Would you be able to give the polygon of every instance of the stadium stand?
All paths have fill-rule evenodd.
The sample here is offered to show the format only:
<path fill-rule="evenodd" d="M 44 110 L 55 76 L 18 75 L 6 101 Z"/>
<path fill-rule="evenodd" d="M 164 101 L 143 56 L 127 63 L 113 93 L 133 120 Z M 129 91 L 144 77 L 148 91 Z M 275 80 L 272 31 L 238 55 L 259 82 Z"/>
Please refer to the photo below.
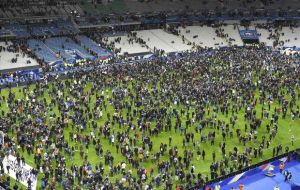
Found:
<path fill-rule="evenodd" d="M 285 47 L 292 47 L 297 46 L 295 47 L 300 47 L 300 28 L 287 27 L 283 27 L 278 31 L 280 35 L 279 38 L 279 40 L 280 46 Z"/>
<path fill-rule="evenodd" d="M 144 40 L 149 47 L 154 50 L 155 49 L 165 50 L 163 51 L 167 53 L 173 52 L 189 50 L 191 48 L 187 45 L 182 43 L 182 39 L 179 37 L 165 32 L 164 30 L 160 29 L 157 29 L 153 30 L 148 30 L 136 31 L 137 37 L 138 37 Z"/>
<path fill-rule="evenodd" d="M 58 61 L 61 61 L 53 50 L 46 46 L 42 41 L 33 39 L 29 39 L 27 42 L 28 47 L 36 54 L 39 59 L 43 60 L 48 63 L 54 63 Z"/>
<path fill-rule="evenodd" d="M 26 16 L 27 17 L 41 17 L 45 16 L 49 18 L 50 17 L 66 16 L 75 15 L 84 15 L 84 12 L 76 0 L 72 1 L 67 0 L 59 1 L 58 0 L 48 1 L 43 0 L 39 1 L 30 0 L 22 1 L 13 1 L 15 0 L 10 1 L 2 0 L 0 3 L 0 18 L 21 18 Z"/>
<path fill-rule="evenodd" d="M 231 45 L 243 46 L 244 44 L 240 36 L 239 32 L 238 25 L 227 25 L 227 24 L 220 27 L 224 30 L 224 34 L 228 35 L 226 37 L 226 39 L 227 43 Z"/>
<path fill-rule="evenodd" d="M 227 45 L 225 40 L 217 36 L 216 31 L 215 33 L 216 28 L 211 27 L 207 26 L 188 26 L 184 28 L 180 28 L 181 33 L 187 40 L 196 45 L 203 47 L 220 47 L 225 46 Z"/>
<path fill-rule="evenodd" d="M 51 49 L 55 52 L 55 54 L 61 57 L 66 61 L 72 63 L 76 60 L 75 59 L 71 54 L 68 54 L 65 50 L 63 38 L 58 37 L 56 38 L 50 38 L 45 40 L 45 44 Z"/>
<path fill-rule="evenodd" d="M 267 46 L 273 47 L 274 43 L 274 39 L 271 38 L 272 30 L 273 29 L 257 28 L 257 31 L 260 37 L 260 42 L 264 43 Z"/>
<path fill-rule="evenodd" d="M 105 49 L 103 48 L 99 45 L 94 42 L 94 41 L 87 37 L 83 35 L 80 35 L 75 38 L 80 42 L 82 46 L 88 49 L 97 55 L 97 57 L 102 58 L 108 56 L 109 52 Z"/>
<path fill-rule="evenodd" d="M 0 50 L 1 48 L 0 55 L 0 71 L 1 73 L 11 71 L 26 69 L 31 68 L 37 68 L 40 66 L 39 65 L 36 60 L 30 57 L 26 54 L 21 51 L 19 46 L 18 45 L 14 45 L 12 42 L 8 41 L 9 42 L 0 42 Z"/>
<path fill-rule="evenodd" d="M 16 22 L 12 22 L 3 26 L 2 30 L 6 32 L 10 32 L 18 38 L 22 38 L 37 37 L 51 36 L 66 35 L 70 35 L 79 33 L 79 29 L 78 29 L 74 26 L 72 22 L 60 19 L 56 20 L 53 20 L 46 24 L 42 22 L 30 24 L 25 24 Z"/>
<path fill-rule="evenodd" d="M 12 32 L 15 36 L 23 38 L 26 38 L 30 36 L 30 34 L 27 29 L 26 26 L 22 26 L 22 25 L 15 23 L 17 24 L 11 24 L 3 27 L 7 30 Z"/>
<path fill-rule="evenodd" d="M 78 45 L 72 40 L 70 38 L 64 37 L 57 37 L 55 38 L 50 38 L 45 40 L 45 44 L 50 48 L 58 55 L 60 56 L 65 60 L 70 63 L 74 63 L 76 59 L 93 59 L 93 56 L 92 56 L 82 47 Z"/>
<path fill-rule="evenodd" d="M 150 52 L 152 52 L 151 51 L 146 44 L 142 44 L 138 43 L 135 39 L 132 38 L 127 35 L 121 35 L 123 36 L 119 36 L 107 37 L 108 46 L 113 48 L 114 49 L 118 49 L 117 51 L 119 55 L 130 54 L 128 55 L 137 54 L 146 54 Z"/>

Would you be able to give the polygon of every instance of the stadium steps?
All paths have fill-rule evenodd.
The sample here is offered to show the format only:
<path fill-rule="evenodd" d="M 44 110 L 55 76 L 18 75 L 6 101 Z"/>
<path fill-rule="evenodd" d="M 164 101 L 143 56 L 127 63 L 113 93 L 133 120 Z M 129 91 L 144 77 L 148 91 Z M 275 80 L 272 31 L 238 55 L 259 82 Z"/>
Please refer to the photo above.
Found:
<path fill-rule="evenodd" d="M 3 10 L 1 8 L 0 11 L 0 17 L 5 18 L 7 18 L 7 16 Z"/>
<path fill-rule="evenodd" d="M 44 59 L 47 63 L 58 61 L 61 59 L 56 57 L 56 53 L 51 50 L 46 44 L 39 40 L 31 39 L 27 41 L 28 46 L 29 46 L 40 59 Z"/>
<path fill-rule="evenodd" d="M 4 10 L 4 11 L 9 18 L 12 18 L 13 16 L 11 12 L 9 11 L 11 10 Z"/>
<path fill-rule="evenodd" d="M 166 41 L 156 34 L 155 33 L 154 31 L 150 31 L 150 33 L 161 41 L 172 49 L 176 50 L 174 51 L 179 51 L 179 50 L 171 45 Z"/>
<path fill-rule="evenodd" d="M 232 45 L 243 46 L 243 42 L 241 36 L 240 36 L 238 27 L 234 28 L 234 25 L 226 25 L 228 26 L 223 26 L 220 28 L 224 29 L 224 33 L 228 34 L 228 37 L 226 37 L 228 45 Z M 234 41 L 230 41 L 230 37 L 232 39 L 234 39 Z"/>
<path fill-rule="evenodd" d="M 42 42 L 49 51 L 54 55 L 56 55 L 56 53 L 49 47 L 44 43 Z M 61 55 L 60 58 L 62 58 Z"/>
<path fill-rule="evenodd" d="M 179 35 L 182 39 L 183 36 L 185 41 L 187 44 L 189 43 L 193 44 L 194 43 L 190 41 L 185 35 L 181 34 L 181 31 Z M 196 43 L 195 45 L 197 45 Z"/>
<path fill-rule="evenodd" d="M 105 49 L 97 45 L 96 42 L 95 42 L 91 39 L 85 36 L 81 35 L 79 36 L 76 37 L 76 38 L 79 42 L 80 45 L 93 52 L 97 54 L 98 57 L 103 56 L 108 54 Z"/>
<path fill-rule="evenodd" d="M 84 15 L 84 13 L 82 9 L 79 5 L 75 5 L 74 7 L 75 7 L 77 11 L 80 15 Z"/>

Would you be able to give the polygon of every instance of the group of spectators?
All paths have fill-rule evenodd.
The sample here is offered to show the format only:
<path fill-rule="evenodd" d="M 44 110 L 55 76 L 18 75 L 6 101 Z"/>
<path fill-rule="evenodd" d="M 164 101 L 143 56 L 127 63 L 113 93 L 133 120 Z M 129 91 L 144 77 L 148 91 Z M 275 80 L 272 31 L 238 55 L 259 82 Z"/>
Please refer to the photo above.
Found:
<path fill-rule="evenodd" d="M 13 58 L 11 58 L 11 63 L 17 63 L 18 61 L 18 56 L 19 58 L 21 54 L 23 58 L 26 56 L 25 52 L 23 52 L 19 45 L 15 44 L 9 44 L 6 42 L 4 46 L 0 46 L 0 54 L 1 52 L 4 56 L 4 52 L 6 52 L 15 53 L 15 57 Z M 29 64 L 32 62 L 29 60 L 27 60 L 26 63 Z M 1 59 L 1 55 L 0 57 Z"/>
<path fill-rule="evenodd" d="M 263 29 L 268 30 L 269 34 L 270 35 L 266 38 L 273 41 L 273 47 L 284 47 L 286 42 L 297 40 L 299 39 L 296 37 L 293 39 L 287 39 L 287 41 L 281 40 L 281 37 L 289 34 L 287 34 L 282 31 L 283 27 L 287 27 L 292 31 L 290 32 L 294 33 L 294 28 L 295 28 L 299 27 L 293 23 L 288 22 L 284 22 L 276 25 L 275 23 L 265 23 L 257 24 L 256 27 L 259 28 Z M 261 35 L 260 33 L 259 35 Z"/>
<path fill-rule="evenodd" d="M 41 189 L 55 189 L 56 185 L 63 189 L 106 189 L 151 190 L 155 187 L 170 190 L 190 189 L 194 186 L 202 187 L 210 180 L 250 166 L 255 158 L 263 159 L 266 151 L 273 148 L 273 156 L 289 151 L 291 144 L 279 144 L 275 142 L 279 130 L 285 130 L 286 126 L 280 126 L 279 121 L 283 119 L 295 120 L 299 118 L 300 82 L 300 60 L 277 53 L 267 48 L 240 48 L 230 47 L 219 49 L 200 49 L 194 52 L 183 53 L 181 57 L 159 57 L 153 60 L 146 60 L 131 64 L 108 65 L 104 67 L 87 70 L 79 66 L 76 72 L 66 73 L 67 80 L 60 80 L 59 76 L 45 75 L 44 80 L 33 85 L 15 90 L 9 88 L 9 94 L 0 96 L 1 117 L 0 128 L 6 135 L 3 147 L 0 151 L 1 161 L 5 156 L 13 155 L 21 159 L 21 155 L 26 154 L 33 159 L 34 165 L 42 179 Z M 209 167 L 209 172 L 202 171 L 202 166 L 198 165 L 203 159 Z M 166 137 L 165 141 L 157 141 L 161 136 Z M 146 167 L 145 163 L 152 162 L 151 167 Z M 238 144 L 231 147 L 236 138 Z M 241 120 L 245 122 L 244 126 L 240 125 Z M 1 175 L 5 171 L 1 167 Z M 259 131 L 266 131 L 262 135 Z M 104 156 L 104 162 L 100 161 Z"/>

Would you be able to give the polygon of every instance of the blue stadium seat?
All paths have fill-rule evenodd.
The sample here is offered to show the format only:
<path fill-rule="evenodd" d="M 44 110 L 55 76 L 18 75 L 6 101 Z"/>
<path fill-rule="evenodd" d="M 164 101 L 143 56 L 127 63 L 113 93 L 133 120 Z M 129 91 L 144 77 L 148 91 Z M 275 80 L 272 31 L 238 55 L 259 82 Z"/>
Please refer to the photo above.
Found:
<path fill-rule="evenodd" d="M 33 39 L 31 39 L 27 41 L 27 43 L 30 49 L 32 49 L 37 56 L 41 59 L 43 59 L 47 62 L 49 63 L 58 61 L 60 60 L 55 54 L 55 52 L 52 52 L 42 41 Z"/>
<path fill-rule="evenodd" d="M 82 43 L 83 47 L 84 46 L 93 52 L 97 54 L 98 57 L 102 57 L 107 55 L 108 54 L 110 53 L 108 52 L 107 51 L 107 50 L 98 45 L 98 44 L 89 38 L 85 36 L 81 35 L 76 38 Z"/>

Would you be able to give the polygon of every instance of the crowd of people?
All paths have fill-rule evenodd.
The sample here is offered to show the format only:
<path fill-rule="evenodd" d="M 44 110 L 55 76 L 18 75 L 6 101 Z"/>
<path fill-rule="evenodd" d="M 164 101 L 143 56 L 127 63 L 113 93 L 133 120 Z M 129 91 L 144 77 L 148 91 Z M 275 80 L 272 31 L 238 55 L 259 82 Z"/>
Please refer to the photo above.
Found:
<path fill-rule="evenodd" d="M 299 59 L 286 56 L 265 48 L 239 48 L 232 47 L 220 49 L 200 49 L 191 53 L 183 53 L 181 57 L 159 57 L 153 60 L 146 60 L 133 64 L 110 65 L 88 71 L 79 68 L 68 75 L 68 79 L 60 80 L 58 76 L 45 75 L 44 80 L 30 86 L 14 89 L 9 88 L 7 96 L 4 89 L 0 90 L 1 121 L 0 130 L 6 134 L 3 147 L 0 152 L 1 160 L 6 156 L 13 155 L 27 162 L 31 160 L 41 177 L 40 189 L 54 189 L 58 186 L 62 189 L 81 189 L 82 187 L 90 189 L 140 189 L 151 190 L 155 188 L 169 190 L 174 189 L 178 190 L 189 189 L 195 186 L 202 187 L 211 179 L 215 179 L 251 165 L 254 159 L 265 159 L 265 152 L 273 148 L 273 157 L 296 147 L 289 142 L 284 141 L 280 145 L 276 139 L 281 128 L 279 124 L 280 120 L 287 120 L 292 123 L 299 118 L 300 82 L 300 66 Z M 208 171 L 204 170 L 209 164 Z M 2 175 L 5 170 L 1 168 Z"/>

